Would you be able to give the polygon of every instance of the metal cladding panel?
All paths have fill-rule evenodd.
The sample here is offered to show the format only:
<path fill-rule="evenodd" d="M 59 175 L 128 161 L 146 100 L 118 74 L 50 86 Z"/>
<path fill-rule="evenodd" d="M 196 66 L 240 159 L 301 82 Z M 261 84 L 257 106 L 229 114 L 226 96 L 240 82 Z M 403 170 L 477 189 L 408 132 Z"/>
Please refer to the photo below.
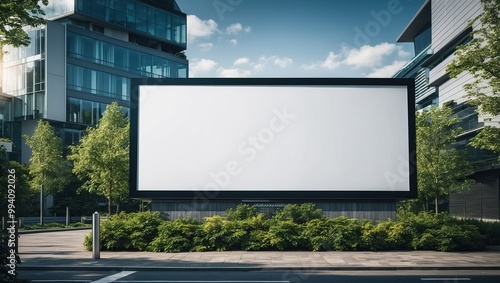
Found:
<path fill-rule="evenodd" d="M 44 118 L 56 121 L 65 121 L 66 117 L 66 35 L 66 30 L 65 26 L 57 22 L 48 21 L 46 31 L 46 65 L 46 93 L 45 97 L 46 105 L 46 113 L 44 113 Z"/>

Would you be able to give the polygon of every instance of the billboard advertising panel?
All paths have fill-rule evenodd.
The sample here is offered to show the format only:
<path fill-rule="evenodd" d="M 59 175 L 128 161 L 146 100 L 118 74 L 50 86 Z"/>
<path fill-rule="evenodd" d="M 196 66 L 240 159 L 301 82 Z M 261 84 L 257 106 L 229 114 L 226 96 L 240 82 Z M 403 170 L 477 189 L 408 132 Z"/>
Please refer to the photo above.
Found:
<path fill-rule="evenodd" d="M 415 196 L 414 133 L 413 81 L 404 79 L 167 79 L 158 81 L 134 81 L 134 99 L 131 111 L 131 197 L 189 199 L 200 193 L 208 194 L 215 199 L 293 199 L 358 198 L 402 198 Z"/>

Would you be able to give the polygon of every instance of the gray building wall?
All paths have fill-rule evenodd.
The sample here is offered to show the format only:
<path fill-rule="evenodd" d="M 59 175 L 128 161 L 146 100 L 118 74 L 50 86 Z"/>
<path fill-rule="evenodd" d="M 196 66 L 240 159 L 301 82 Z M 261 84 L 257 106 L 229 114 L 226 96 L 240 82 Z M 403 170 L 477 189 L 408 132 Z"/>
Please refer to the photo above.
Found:
<path fill-rule="evenodd" d="M 165 217 L 170 220 L 174 220 L 181 217 L 192 217 L 200 221 L 207 217 L 218 215 L 224 216 L 229 208 L 234 208 L 239 204 L 244 203 L 256 207 L 259 212 L 267 214 L 270 218 L 279 209 L 290 203 L 299 203 L 297 202 L 282 201 L 264 202 L 219 201 L 168 201 L 154 200 L 151 204 L 153 211 L 158 211 Z M 367 219 L 374 221 L 392 219 L 396 219 L 396 200 L 390 200 L 379 201 L 375 200 L 366 201 L 356 200 L 332 200 L 319 202 L 311 201 L 303 201 L 306 202 L 311 202 L 316 204 L 317 208 L 322 209 L 325 216 L 333 218 L 341 216 L 345 216 L 350 218 Z"/>
<path fill-rule="evenodd" d="M 480 0 L 431 0 L 432 34 L 432 45 L 435 53 L 448 43 L 452 39 L 465 29 L 469 21 L 480 14 L 482 11 Z"/>
<path fill-rule="evenodd" d="M 466 29 L 470 20 L 478 16 L 482 11 L 482 6 L 479 0 L 431 0 L 432 34 L 432 46 L 434 53 L 441 51 L 450 41 Z M 429 75 L 429 84 L 438 84 L 439 98 L 439 102 L 440 106 L 452 100 L 458 104 L 466 101 L 466 93 L 463 88 L 464 84 L 469 83 L 473 80 L 472 76 L 466 73 L 462 74 L 456 78 L 448 80 L 442 84 L 436 83 L 447 75 L 446 71 L 446 67 L 452 60 L 455 56 L 451 55 L 446 58 L 440 63 L 430 70 Z"/>
<path fill-rule="evenodd" d="M 470 189 L 459 193 L 450 195 L 450 205 L 449 210 L 451 215 L 468 218 L 476 218 L 490 220 L 500 220 L 500 186 L 499 182 L 500 178 L 500 170 L 495 170 L 497 171 L 479 172 L 475 173 L 473 177 L 476 179 L 476 183 L 471 186 Z"/>
<path fill-rule="evenodd" d="M 25 135 L 32 136 L 38 124 L 38 120 L 29 120 L 25 121 L 22 121 L 21 134 L 23 136 Z M 31 148 L 27 145 L 26 146 L 25 140 L 26 139 L 22 138 L 21 153 L 22 151 L 21 158 L 21 163 L 28 164 L 29 164 L 29 160 L 32 154 L 32 152 Z"/>
<path fill-rule="evenodd" d="M 58 121 L 66 121 L 66 30 L 65 26 L 57 22 L 47 21 L 46 36 L 46 55 L 45 65 L 46 69 L 45 94 L 45 104 L 46 110 L 43 117 L 47 119 Z"/>

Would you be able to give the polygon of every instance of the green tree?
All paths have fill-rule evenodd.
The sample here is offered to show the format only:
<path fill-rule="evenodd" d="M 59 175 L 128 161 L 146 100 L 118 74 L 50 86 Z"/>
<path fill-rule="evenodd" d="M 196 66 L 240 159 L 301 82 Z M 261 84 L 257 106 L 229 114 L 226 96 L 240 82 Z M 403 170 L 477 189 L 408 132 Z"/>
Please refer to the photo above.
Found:
<path fill-rule="evenodd" d="M 417 161 L 417 181 L 419 194 L 419 198 L 426 203 L 428 199 L 434 199 L 435 205 L 435 212 L 438 213 L 438 202 L 439 198 L 450 193 L 460 191 L 466 189 L 473 182 L 465 178 L 472 173 L 472 169 L 468 161 L 465 151 L 453 148 L 457 135 L 461 133 L 461 129 L 456 127 L 456 123 L 460 120 L 453 116 L 453 111 L 448 107 L 444 106 L 439 108 L 434 108 L 428 111 L 417 112 L 416 117 Z"/>
<path fill-rule="evenodd" d="M 70 147 L 72 153 L 68 158 L 74 162 L 74 167 L 73 171 L 80 179 L 85 180 L 82 188 L 90 192 L 94 192 L 105 197 L 108 203 L 108 212 L 111 216 L 111 206 L 114 201 L 119 201 L 127 197 L 128 189 L 129 159 L 129 120 L 125 116 L 118 104 L 115 102 L 107 106 L 105 114 L 96 127 L 89 127 L 86 134 L 81 140 L 80 144 Z"/>
<path fill-rule="evenodd" d="M 61 141 L 47 121 L 39 120 L 37 127 L 32 136 L 23 135 L 27 145 L 31 148 L 32 152 L 29 165 L 30 185 L 33 190 L 40 190 L 41 198 L 61 191 L 69 181 L 71 176 L 71 169 L 69 162 L 63 157 Z M 40 224 L 43 225 L 43 201 L 40 201 Z"/>
<path fill-rule="evenodd" d="M 28 26 L 35 27 L 45 23 L 45 19 L 43 17 L 45 14 L 40 5 L 41 4 L 45 6 L 48 5 L 48 0 L 15 0 L 11 1 L 0 1 L 0 47 L 4 45 L 10 45 L 16 47 L 29 45 L 30 39 L 23 27 Z"/>
<path fill-rule="evenodd" d="M 30 184 L 33 189 L 37 190 L 44 186 L 44 195 L 54 194 L 62 190 L 69 181 L 71 176 L 70 165 L 63 156 L 62 145 L 60 138 L 56 135 L 52 126 L 46 121 L 40 120 L 32 136 L 23 135 L 27 145 L 32 149 L 32 155 L 30 159 L 29 172 L 31 177 Z"/>
<path fill-rule="evenodd" d="M 474 79 L 471 83 L 464 85 L 469 101 L 473 105 L 477 105 L 478 109 L 481 114 L 494 116 L 500 115 L 500 12 L 500 0 L 481 0 L 483 7 L 483 13 L 469 22 L 469 26 L 476 27 L 472 32 L 472 40 L 466 44 L 458 47 L 455 52 L 455 57 L 447 67 L 447 71 L 452 78 L 456 77 L 464 72 L 470 73 Z M 470 141 L 472 146 L 482 149 L 490 150 L 496 153 L 500 153 L 500 128 L 492 126 L 487 126 Z"/>

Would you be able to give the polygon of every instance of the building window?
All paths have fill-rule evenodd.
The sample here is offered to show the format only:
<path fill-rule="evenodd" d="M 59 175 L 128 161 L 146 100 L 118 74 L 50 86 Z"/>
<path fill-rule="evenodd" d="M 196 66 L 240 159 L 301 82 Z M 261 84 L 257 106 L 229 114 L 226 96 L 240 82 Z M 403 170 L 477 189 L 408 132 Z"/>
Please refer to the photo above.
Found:
<path fill-rule="evenodd" d="M 130 96 L 129 86 L 130 88 L 130 79 L 103 72 L 69 64 L 67 66 L 67 85 L 68 89 L 79 91 L 116 99 L 125 100 L 129 100 Z"/>
<path fill-rule="evenodd" d="M 68 44 L 67 51 L 69 57 L 80 59 L 90 62 L 124 70 L 128 72 L 135 73 L 139 75 L 158 78 L 172 77 L 187 78 L 187 64 L 181 64 L 177 62 L 142 52 L 127 49 L 123 47 L 106 42 L 94 39 L 74 33 L 68 32 Z"/>
<path fill-rule="evenodd" d="M 66 105 L 66 122 L 77 123 L 82 124 L 93 125 L 97 124 L 104 115 L 107 105 L 107 104 L 86 100 L 76 98 L 68 97 Z M 128 108 L 122 107 L 124 115 L 128 116 L 129 110 Z"/>
<path fill-rule="evenodd" d="M 153 36 L 163 41 L 167 40 L 182 45 L 186 45 L 186 18 L 165 11 L 145 4 L 135 0 L 119 0 L 111 1 L 89 0 L 78 1 L 77 11 L 107 22 L 114 23 L 120 26 L 124 26 L 138 31 L 141 33 Z"/>

